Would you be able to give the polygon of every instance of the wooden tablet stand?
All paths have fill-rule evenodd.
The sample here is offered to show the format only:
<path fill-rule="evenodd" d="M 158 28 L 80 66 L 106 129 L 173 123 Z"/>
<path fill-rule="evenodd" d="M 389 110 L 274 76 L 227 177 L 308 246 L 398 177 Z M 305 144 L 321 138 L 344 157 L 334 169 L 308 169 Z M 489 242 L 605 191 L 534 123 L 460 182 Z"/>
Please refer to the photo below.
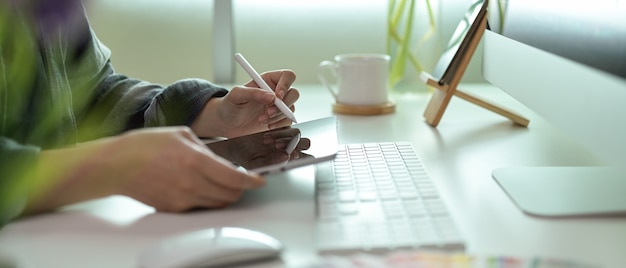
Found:
<path fill-rule="evenodd" d="M 465 92 L 462 91 L 457 88 L 466 69 L 487 27 L 487 17 L 481 17 L 474 22 L 478 24 L 476 30 L 468 33 L 463 43 L 459 48 L 456 55 L 450 65 L 457 68 L 451 74 L 449 79 L 437 81 L 430 74 L 422 72 L 420 75 L 421 79 L 428 85 L 436 89 L 433 94 L 425 111 L 424 116 L 426 120 L 431 126 L 436 127 L 439 123 L 452 97 L 456 96 L 462 99 L 508 118 L 518 125 L 526 127 L 529 123 L 529 120 L 511 111 Z"/>

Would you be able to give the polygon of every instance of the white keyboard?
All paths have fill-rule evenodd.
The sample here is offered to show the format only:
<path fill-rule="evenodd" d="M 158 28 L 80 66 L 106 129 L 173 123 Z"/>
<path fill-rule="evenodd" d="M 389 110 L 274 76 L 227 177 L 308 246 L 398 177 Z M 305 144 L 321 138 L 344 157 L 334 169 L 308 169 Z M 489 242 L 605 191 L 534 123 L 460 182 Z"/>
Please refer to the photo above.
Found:
<path fill-rule="evenodd" d="M 332 161 L 316 164 L 317 249 L 321 253 L 348 253 L 360 251 L 381 252 L 393 249 L 412 248 L 421 248 L 451 250 L 464 250 L 464 242 L 453 220 L 410 143 L 406 142 L 355 144 L 341 145 L 337 157 Z"/>

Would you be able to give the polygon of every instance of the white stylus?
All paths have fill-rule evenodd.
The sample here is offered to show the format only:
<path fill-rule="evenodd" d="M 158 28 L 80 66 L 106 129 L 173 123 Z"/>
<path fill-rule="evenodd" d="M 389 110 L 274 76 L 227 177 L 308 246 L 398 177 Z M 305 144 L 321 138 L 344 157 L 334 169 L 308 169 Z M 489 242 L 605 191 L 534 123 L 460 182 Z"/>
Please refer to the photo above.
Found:
<path fill-rule="evenodd" d="M 286 147 L 285 152 L 290 156 L 294 151 L 299 143 L 301 139 L 301 133 L 297 133 L 290 141 Z"/>
<path fill-rule="evenodd" d="M 236 53 L 234 56 L 236 61 L 240 64 L 243 68 L 256 83 L 258 85 L 263 89 L 264 89 L 275 94 L 275 93 L 256 71 L 249 62 L 245 59 L 241 53 Z M 275 106 L 289 119 L 295 123 L 297 123 L 295 116 L 286 104 L 280 99 L 277 96 L 274 100 Z"/>

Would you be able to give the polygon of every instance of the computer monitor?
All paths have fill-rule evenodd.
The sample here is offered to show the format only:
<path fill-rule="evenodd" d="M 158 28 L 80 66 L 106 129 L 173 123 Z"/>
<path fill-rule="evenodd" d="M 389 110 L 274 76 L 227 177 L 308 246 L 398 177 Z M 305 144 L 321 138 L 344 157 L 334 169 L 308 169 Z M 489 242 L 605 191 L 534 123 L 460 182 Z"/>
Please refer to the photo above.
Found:
<path fill-rule="evenodd" d="M 524 104 L 558 129 L 578 142 L 606 165 L 598 167 L 504 167 L 493 172 L 493 177 L 522 210 L 533 215 L 556 217 L 612 215 L 626 215 L 626 90 L 626 6 L 626 1 L 613 0 L 586 1 L 582 0 L 510 0 L 494 2 L 490 7 L 489 24 L 491 28 L 484 35 L 483 76 L 487 80 Z"/>

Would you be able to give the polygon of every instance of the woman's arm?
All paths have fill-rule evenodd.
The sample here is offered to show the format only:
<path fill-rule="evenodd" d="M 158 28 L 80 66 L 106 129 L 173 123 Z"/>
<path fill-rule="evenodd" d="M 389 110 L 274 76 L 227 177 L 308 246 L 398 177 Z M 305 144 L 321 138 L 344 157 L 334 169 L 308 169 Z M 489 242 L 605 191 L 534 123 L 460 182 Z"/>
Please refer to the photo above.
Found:
<path fill-rule="evenodd" d="M 160 211 L 180 212 L 196 208 L 210 208 L 223 207 L 238 200 L 245 190 L 257 188 L 265 184 L 261 177 L 236 170 L 232 164 L 214 154 L 186 127 L 163 127 L 129 131 L 122 135 L 100 139 L 67 148 L 41 151 L 30 177 L 26 178 L 29 183 L 27 203 L 21 214 L 29 214 L 50 211 L 62 206 L 88 200 L 114 195 L 125 195 L 151 206 Z"/>

